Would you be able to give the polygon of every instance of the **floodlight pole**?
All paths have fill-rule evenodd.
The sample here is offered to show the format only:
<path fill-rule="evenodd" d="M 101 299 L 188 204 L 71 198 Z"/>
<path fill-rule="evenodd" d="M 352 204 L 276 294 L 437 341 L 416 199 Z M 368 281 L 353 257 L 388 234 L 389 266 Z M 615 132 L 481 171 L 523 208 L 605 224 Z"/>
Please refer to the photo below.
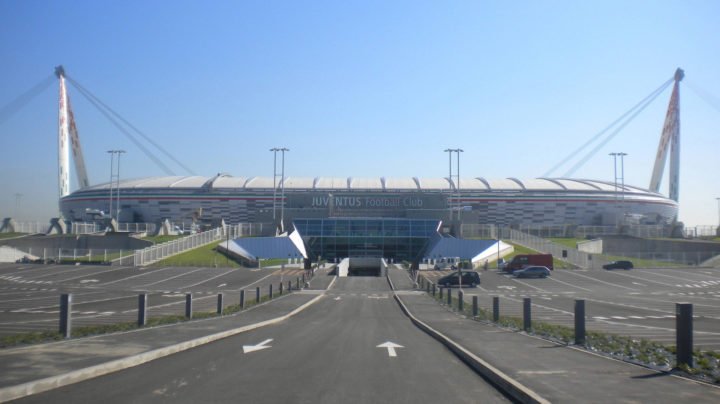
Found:
<path fill-rule="evenodd" d="M 277 166 L 277 154 L 278 148 L 271 148 L 270 151 L 273 152 L 274 157 L 273 170 L 273 221 L 275 221 L 276 217 L 276 194 L 277 188 L 276 184 L 277 174 L 276 170 Z"/>
<path fill-rule="evenodd" d="M 109 150 L 107 151 L 111 156 L 110 184 L 110 194 L 109 203 L 110 201 L 109 211 L 110 219 L 114 218 L 113 217 L 113 188 L 117 186 L 116 197 L 116 214 L 115 219 L 119 221 L 120 205 L 120 191 L 119 187 L 120 179 L 120 155 L 127 152 L 124 150 Z M 117 153 L 117 175 L 114 170 L 115 166 L 114 157 Z"/>
<path fill-rule="evenodd" d="M 628 155 L 627 153 L 621 152 L 617 154 L 620 156 L 621 166 L 621 213 L 623 214 L 622 218 L 623 222 L 621 223 L 625 224 L 625 208 L 624 195 L 625 191 L 624 180 L 624 157 Z"/>
<path fill-rule="evenodd" d="M 449 161 L 449 172 L 448 179 L 451 185 L 452 185 L 452 153 L 453 149 L 448 148 L 444 150 L 444 152 L 448 153 Z M 449 203 L 449 211 L 450 217 L 448 218 L 452 221 L 453 216 L 452 213 L 452 205 L 453 204 Z M 452 196 L 449 201 L 450 203 L 452 199 Z M 452 194 L 452 188 L 451 190 L 451 196 Z"/>
<path fill-rule="evenodd" d="M 116 195 L 117 199 L 116 208 L 116 219 L 119 224 L 119 214 L 121 210 L 120 203 L 120 160 L 121 154 L 125 153 L 125 151 L 123 150 L 117 150 L 118 155 L 117 164 L 117 184 Z"/>
<path fill-rule="evenodd" d="M 281 228 L 284 232 L 284 208 L 285 204 L 284 195 L 284 188 L 285 182 L 284 172 L 285 162 L 284 164 L 285 157 L 284 159 L 285 152 L 290 150 L 284 147 L 279 149 L 282 153 L 282 158 L 281 181 Z"/>

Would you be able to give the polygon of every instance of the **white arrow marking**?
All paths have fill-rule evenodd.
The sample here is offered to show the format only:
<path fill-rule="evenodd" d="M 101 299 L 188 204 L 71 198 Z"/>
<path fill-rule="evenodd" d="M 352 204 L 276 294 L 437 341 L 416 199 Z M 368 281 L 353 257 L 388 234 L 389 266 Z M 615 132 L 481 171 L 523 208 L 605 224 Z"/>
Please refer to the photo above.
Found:
<path fill-rule="evenodd" d="M 85 280 L 81 280 L 80 283 L 93 283 L 100 282 L 96 279 L 83 279 Z"/>
<path fill-rule="evenodd" d="M 498 286 L 498 289 L 502 288 L 509 289 L 510 289 L 510 290 L 515 288 L 515 286 Z"/>
<path fill-rule="evenodd" d="M 272 347 L 270 346 L 264 345 L 269 343 L 274 340 L 272 339 L 268 339 L 256 345 L 243 345 L 243 353 L 248 353 L 261 350 L 264 349 Z"/>
<path fill-rule="evenodd" d="M 397 355 L 395 349 L 396 348 L 404 348 L 403 346 L 396 344 L 392 342 L 389 341 L 384 343 L 377 346 L 377 348 L 387 348 L 389 357 L 396 357 Z"/>
<path fill-rule="evenodd" d="M 337 301 L 341 300 L 341 297 L 339 296 L 333 299 L 333 300 Z"/>
<path fill-rule="evenodd" d="M 223 287 L 227 285 L 228 284 L 224 283 L 217 286 L 219 289 L 219 287 Z"/>

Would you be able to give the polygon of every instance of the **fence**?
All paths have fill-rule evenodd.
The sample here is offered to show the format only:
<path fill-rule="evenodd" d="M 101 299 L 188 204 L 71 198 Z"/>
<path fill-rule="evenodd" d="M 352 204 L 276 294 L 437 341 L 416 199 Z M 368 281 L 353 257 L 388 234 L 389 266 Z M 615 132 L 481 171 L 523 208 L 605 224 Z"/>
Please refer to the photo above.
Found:
<path fill-rule="evenodd" d="M 43 222 L 14 222 L 14 231 L 18 233 L 27 233 L 32 234 L 43 233 L 47 233 L 50 228 L 49 222 L 41 223 Z"/>
<path fill-rule="evenodd" d="M 194 234 L 178 239 L 145 248 L 134 252 L 134 266 L 140 266 L 148 265 L 179 253 L 221 240 L 230 239 L 261 234 L 264 231 L 262 223 L 243 223 L 235 225 L 228 225 L 203 232 Z"/>
<path fill-rule="evenodd" d="M 111 249 L 46 248 L 46 247 L 15 247 L 13 248 L 25 254 L 29 260 L 39 260 L 50 263 L 52 262 L 61 263 L 65 261 L 92 263 L 111 263 L 119 265 L 133 265 L 133 250 Z"/>
<path fill-rule="evenodd" d="M 524 233 L 539 237 L 550 238 L 582 238 L 614 235 L 627 235 L 642 238 L 656 238 L 669 237 L 671 228 L 667 226 L 657 225 L 636 225 L 614 226 L 593 226 L 559 225 L 552 226 L 530 225 L 523 224 L 509 227 Z M 476 238 L 497 239 L 498 226 L 490 224 L 462 224 L 460 230 L 460 234 L 462 238 Z M 699 232 L 704 235 L 708 235 L 716 228 L 712 226 L 699 226 L 695 228 L 691 228 L 694 234 Z"/>
<path fill-rule="evenodd" d="M 561 259 L 582 268 L 599 268 L 607 262 L 600 256 L 578 251 L 579 250 L 553 243 L 549 240 L 516 230 L 508 228 L 501 228 L 501 238 L 509 240 L 513 242 L 540 252 L 552 254 L 556 258 Z"/>

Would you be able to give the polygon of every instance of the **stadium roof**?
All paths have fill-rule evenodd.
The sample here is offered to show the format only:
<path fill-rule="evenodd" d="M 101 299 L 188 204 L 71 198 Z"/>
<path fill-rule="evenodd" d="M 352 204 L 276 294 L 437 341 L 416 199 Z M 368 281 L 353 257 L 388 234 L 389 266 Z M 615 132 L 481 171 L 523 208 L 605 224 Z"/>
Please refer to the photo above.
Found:
<path fill-rule="evenodd" d="M 286 190 L 342 190 L 351 191 L 355 190 L 376 191 L 421 191 L 425 190 L 442 191 L 455 191 L 455 181 L 451 181 L 447 178 L 385 177 L 286 177 L 284 186 Z M 460 183 L 461 191 L 485 191 L 514 192 L 529 191 L 612 192 L 616 190 L 613 182 L 583 179 L 551 178 L 519 179 L 515 178 L 487 179 L 480 177 L 472 178 L 461 178 Z M 169 176 L 122 180 L 120 184 L 121 188 L 160 188 L 183 189 L 201 188 L 212 189 L 226 189 L 230 188 L 252 190 L 273 189 L 273 177 L 235 177 L 225 174 L 219 174 L 213 177 L 191 176 Z M 659 195 L 646 189 L 625 184 L 623 192 Z M 109 189 L 109 182 L 82 189 L 86 190 Z M 274 182 L 277 189 L 281 189 L 281 182 L 279 178 Z M 617 192 L 623 191 L 622 186 L 618 183 Z"/>

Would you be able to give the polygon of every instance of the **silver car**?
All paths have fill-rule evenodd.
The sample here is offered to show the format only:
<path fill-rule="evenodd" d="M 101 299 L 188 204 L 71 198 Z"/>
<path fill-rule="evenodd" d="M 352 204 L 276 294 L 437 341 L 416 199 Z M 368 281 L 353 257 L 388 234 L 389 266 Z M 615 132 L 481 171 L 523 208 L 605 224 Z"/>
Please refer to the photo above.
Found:
<path fill-rule="evenodd" d="M 522 269 L 514 271 L 512 276 L 519 278 L 533 278 L 531 277 L 540 278 L 545 278 L 550 275 L 550 271 L 547 267 L 543 266 L 529 266 Z"/>

